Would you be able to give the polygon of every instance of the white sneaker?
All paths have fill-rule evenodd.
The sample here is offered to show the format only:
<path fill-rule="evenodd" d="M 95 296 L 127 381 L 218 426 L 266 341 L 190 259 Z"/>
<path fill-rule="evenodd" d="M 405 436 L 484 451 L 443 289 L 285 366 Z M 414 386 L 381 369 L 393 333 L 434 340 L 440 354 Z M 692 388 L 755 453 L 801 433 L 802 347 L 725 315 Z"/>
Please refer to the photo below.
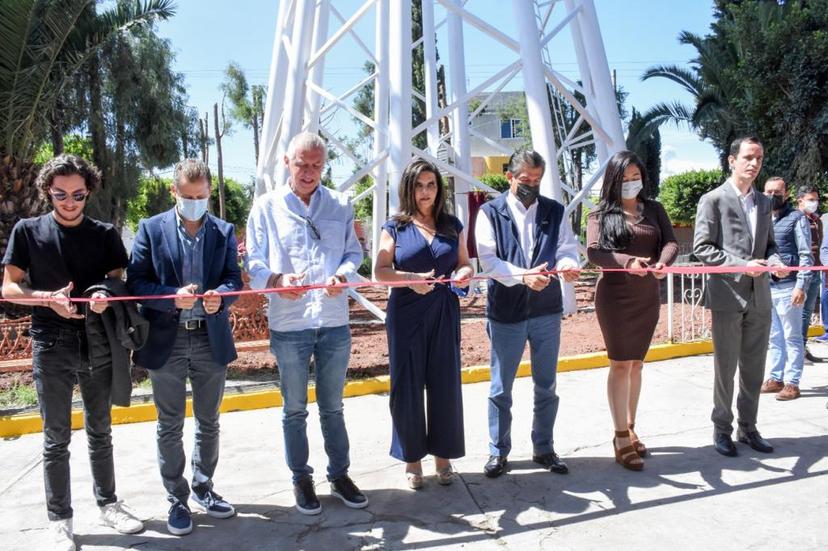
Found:
<path fill-rule="evenodd" d="M 142 521 L 129 511 L 121 501 L 119 501 L 100 507 L 100 524 L 110 527 L 123 534 L 133 534 L 142 531 L 144 528 Z"/>
<path fill-rule="evenodd" d="M 73 520 L 70 518 L 50 522 L 50 530 L 52 531 L 53 539 L 53 549 L 56 551 L 75 551 L 76 547 L 73 538 Z"/>

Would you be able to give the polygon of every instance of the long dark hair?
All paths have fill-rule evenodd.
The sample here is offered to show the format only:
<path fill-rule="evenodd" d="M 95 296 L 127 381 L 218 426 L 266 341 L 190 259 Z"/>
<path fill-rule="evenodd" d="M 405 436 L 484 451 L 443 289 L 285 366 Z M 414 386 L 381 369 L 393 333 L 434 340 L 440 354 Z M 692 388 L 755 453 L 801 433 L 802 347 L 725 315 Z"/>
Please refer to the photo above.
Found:
<path fill-rule="evenodd" d="M 622 185 L 625 170 L 631 165 L 637 166 L 641 174 L 643 186 L 637 197 L 640 201 L 645 202 L 646 176 L 645 167 L 637 155 L 630 151 L 624 150 L 613 155 L 608 162 L 603 181 L 600 200 L 597 210 L 599 225 L 599 236 L 598 245 L 601 249 L 610 250 L 619 250 L 625 248 L 632 241 L 632 233 L 626 222 L 625 216 L 622 206 Z"/>
<path fill-rule="evenodd" d="M 457 237 L 457 232 L 451 216 L 446 212 L 445 193 L 443 182 L 439 169 L 433 164 L 421 158 L 414 158 L 403 172 L 398 190 L 399 196 L 399 212 L 392 218 L 401 226 L 411 223 L 414 215 L 418 213 L 416 201 L 416 183 L 420 175 L 427 172 L 434 174 L 437 190 L 433 206 L 433 214 L 437 233 L 451 237 Z"/>

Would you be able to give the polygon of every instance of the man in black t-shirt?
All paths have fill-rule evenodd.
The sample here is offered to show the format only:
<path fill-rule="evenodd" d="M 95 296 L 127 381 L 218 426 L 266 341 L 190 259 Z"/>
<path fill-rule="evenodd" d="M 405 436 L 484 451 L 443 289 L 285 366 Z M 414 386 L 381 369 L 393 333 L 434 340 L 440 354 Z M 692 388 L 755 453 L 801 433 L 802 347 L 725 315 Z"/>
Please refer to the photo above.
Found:
<path fill-rule="evenodd" d="M 100 182 L 100 171 L 74 155 L 61 155 L 47 162 L 42 169 L 36 182 L 41 194 L 53 207 L 52 212 L 38 217 L 21 220 L 14 226 L 3 262 L 5 266 L 2 291 L 3 297 L 13 302 L 33 306 L 31 333 L 33 344 L 33 373 L 43 424 L 44 443 L 43 460 L 47 510 L 55 538 L 53 549 L 75 549 L 73 539 L 68 446 L 71 438 L 71 409 L 74 384 L 79 383 L 85 411 L 85 421 L 94 485 L 94 495 L 101 512 L 100 522 L 122 533 L 134 533 L 143 529 L 143 523 L 123 508 L 116 497 L 111 437 L 110 392 L 112 373 L 110 364 L 93 369 L 89 361 L 82 305 L 69 300 L 81 296 L 86 289 L 108 277 L 120 278 L 129 258 L 114 226 L 84 216 L 83 211 L 89 197 Z M 107 307 L 106 301 L 88 302 L 90 310 L 101 314 Z M 102 298 L 101 293 L 94 293 L 91 298 Z"/>

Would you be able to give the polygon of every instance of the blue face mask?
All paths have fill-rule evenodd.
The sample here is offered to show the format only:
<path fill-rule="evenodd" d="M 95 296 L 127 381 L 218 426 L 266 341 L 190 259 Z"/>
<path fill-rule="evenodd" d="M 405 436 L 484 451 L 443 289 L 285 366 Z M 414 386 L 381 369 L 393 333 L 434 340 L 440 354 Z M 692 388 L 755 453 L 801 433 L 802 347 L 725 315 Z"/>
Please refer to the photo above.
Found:
<path fill-rule="evenodd" d="M 188 199 L 179 196 L 177 199 L 177 207 L 179 215 L 186 220 L 195 222 L 201 219 L 207 211 L 209 198 L 199 199 Z"/>

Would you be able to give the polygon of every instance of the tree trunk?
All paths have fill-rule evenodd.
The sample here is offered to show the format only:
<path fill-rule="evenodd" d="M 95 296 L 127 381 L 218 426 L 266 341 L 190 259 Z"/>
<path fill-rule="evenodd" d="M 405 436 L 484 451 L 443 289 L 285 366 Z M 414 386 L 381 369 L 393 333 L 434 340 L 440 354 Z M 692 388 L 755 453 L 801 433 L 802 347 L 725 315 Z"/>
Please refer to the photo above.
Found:
<path fill-rule="evenodd" d="M 0 147 L 0 258 L 4 257 L 10 234 L 15 224 L 21 219 L 39 215 L 46 211 L 46 205 L 41 199 L 35 184 L 38 170 L 32 163 L 22 162 L 7 154 Z M 8 303 L 0 302 L 0 317 L 4 316 L 16 318 L 30 313 L 30 309 L 26 307 L 19 307 Z M 0 265 L 0 278 L 4 268 Z"/>
<path fill-rule="evenodd" d="M 97 54 L 93 54 L 86 65 L 90 99 L 89 112 L 89 128 L 93 149 L 93 161 L 101 171 L 101 188 L 106 189 L 109 178 L 108 169 L 109 165 L 108 161 L 103 103 L 100 76 L 101 70 L 100 61 Z"/>
<path fill-rule="evenodd" d="M 62 113 L 62 103 L 60 99 L 58 99 L 55 107 L 50 116 L 50 137 L 52 145 L 53 153 L 56 156 L 61 155 L 64 151 L 63 121 L 60 113 Z"/>
<path fill-rule="evenodd" d="M 221 142 L 222 138 L 222 132 L 220 132 L 218 110 L 218 103 L 214 103 L 214 131 L 217 155 L 218 177 L 218 182 L 219 186 L 218 190 L 219 196 L 219 217 L 225 220 L 225 204 L 223 170 L 223 162 Z"/>
<path fill-rule="evenodd" d="M 252 126 L 254 143 L 254 150 L 255 156 L 256 166 L 258 166 L 259 154 L 259 131 L 258 116 L 254 111 L 251 122 L 252 122 Z"/>

